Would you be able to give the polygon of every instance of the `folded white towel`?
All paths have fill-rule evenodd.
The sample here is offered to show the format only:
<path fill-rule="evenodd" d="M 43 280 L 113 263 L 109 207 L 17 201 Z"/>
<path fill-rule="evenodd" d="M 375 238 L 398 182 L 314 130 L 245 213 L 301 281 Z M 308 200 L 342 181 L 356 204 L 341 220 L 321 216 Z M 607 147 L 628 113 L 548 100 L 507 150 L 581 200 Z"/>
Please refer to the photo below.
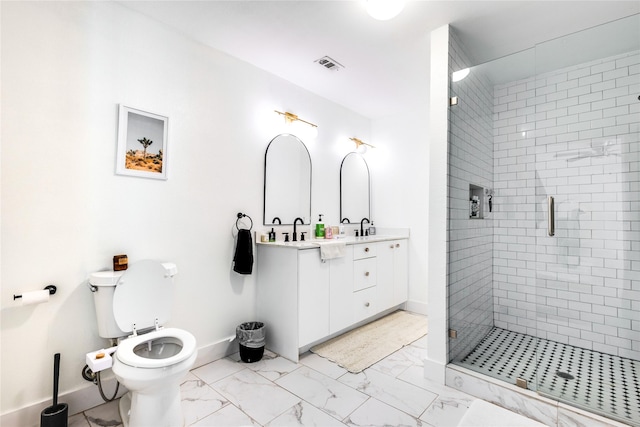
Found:
<path fill-rule="evenodd" d="M 344 242 L 338 242 L 324 243 L 324 242 L 320 244 L 320 255 L 322 260 L 332 259 L 342 257 L 345 255 L 346 243 Z"/>

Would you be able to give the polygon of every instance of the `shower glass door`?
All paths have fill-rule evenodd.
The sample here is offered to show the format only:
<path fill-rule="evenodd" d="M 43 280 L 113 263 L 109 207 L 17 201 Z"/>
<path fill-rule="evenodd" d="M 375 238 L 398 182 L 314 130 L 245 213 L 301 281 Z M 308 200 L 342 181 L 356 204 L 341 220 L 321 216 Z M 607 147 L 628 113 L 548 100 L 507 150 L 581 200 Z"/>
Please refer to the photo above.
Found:
<path fill-rule="evenodd" d="M 640 424 L 640 15 L 630 17 L 538 45 L 535 50 L 536 76 L 519 83 L 525 105 L 517 114 L 523 119 L 518 123 L 515 136 L 532 143 L 526 146 L 527 170 L 533 172 L 527 179 L 535 190 L 529 198 L 535 203 L 535 258 L 525 269 L 534 271 L 535 290 L 531 298 L 535 312 L 536 364 L 535 389 L 541 394 L 634 425 Z"/>

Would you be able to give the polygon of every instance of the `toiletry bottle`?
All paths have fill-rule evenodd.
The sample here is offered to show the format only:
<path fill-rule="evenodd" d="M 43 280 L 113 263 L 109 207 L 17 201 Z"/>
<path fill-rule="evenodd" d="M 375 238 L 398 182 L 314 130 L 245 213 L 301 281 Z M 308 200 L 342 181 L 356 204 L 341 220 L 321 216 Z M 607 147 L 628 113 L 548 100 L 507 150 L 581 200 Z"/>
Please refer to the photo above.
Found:
<path fill-rule="evenodd" d="M 372 221 L 370 226 L 369 229 L 369 235 L 371 236 L 376 235 L 376 227 L 374 226 L 374 222 Z"/>
<path fill-rule="evenodd" d="M 333 230 L 331 226 L 326 226 L 324 230 L 325 230 L 325 239 L 332 239 L 333 237 Z"/>
<path fill-rule="evenodd" d="M 323 214 L 319 214 L 319 220 L 317 224 L 316 223 L 315 233 L 315 237 L 318 239 L 323 239 L 325 236 L 324 224 L 322 222 L 322 218 Z"/>
<path fill-rule="evenodd" d="M 478 218 L 479 216 L 479 200 L 478 196 L 473 196 L 471 202 L 470 207 L 471 211 L 470 213 L 470 217 L 474 218 Z"/>
<path fill-rule="evenodd" d="M 268 235 L 268 241 L 271 242 L 275 242 L 276 240 L 276 234 L 273 227 L 272 228 Z"/>

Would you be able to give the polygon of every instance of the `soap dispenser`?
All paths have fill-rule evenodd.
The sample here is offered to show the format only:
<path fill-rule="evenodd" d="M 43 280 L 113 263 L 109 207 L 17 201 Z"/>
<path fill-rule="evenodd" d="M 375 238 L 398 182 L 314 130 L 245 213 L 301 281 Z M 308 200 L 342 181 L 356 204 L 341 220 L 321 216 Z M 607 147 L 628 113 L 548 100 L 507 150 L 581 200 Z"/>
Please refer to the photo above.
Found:
<path fill-rule="evenodd" d="M 318 223 L 316 223 L 315 233 L 315 237 L 318 239 L 324 239 L 325 235 L 324 225 L 322 222 L 322 218 L 323 214 L 319 214 L 319 218 Z"/>
<path fill-rule="evenodd" d="M 276 240 L 276 234 L 273 227 L 272 227 L 271 231 L 268 234 L 268 241 L 271 242 L 275 242 Z"/>

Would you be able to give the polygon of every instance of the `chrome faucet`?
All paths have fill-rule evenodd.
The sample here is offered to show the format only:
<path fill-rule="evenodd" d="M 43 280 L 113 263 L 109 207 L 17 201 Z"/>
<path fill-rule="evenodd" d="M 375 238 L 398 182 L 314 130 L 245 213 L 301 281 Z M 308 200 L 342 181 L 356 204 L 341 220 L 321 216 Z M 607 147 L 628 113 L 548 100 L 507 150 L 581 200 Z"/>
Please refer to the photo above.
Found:
<path fill-rule="evenodd" d="M 299 220 L 301 225 L 304 225 L 304 222 L 302 218 L 299 217 L 295 219 L 293 225 L 293 230 L 292 241 L 297 241 L 297 235 L 296 226 Z"/>
<path fill-rule="evenodd" d="M 360 236 L 365 236 L 364 230 L 363 228 L 363 224 L 365 220 L 368 223 L 370 223 L 369 219 L 365 217 L 365 218 L 362 219 L 360 225 Z"/>

